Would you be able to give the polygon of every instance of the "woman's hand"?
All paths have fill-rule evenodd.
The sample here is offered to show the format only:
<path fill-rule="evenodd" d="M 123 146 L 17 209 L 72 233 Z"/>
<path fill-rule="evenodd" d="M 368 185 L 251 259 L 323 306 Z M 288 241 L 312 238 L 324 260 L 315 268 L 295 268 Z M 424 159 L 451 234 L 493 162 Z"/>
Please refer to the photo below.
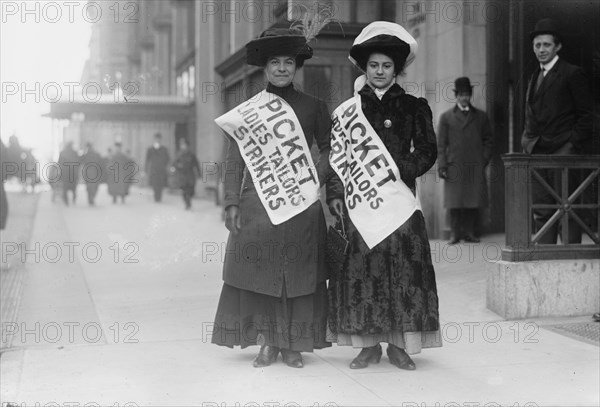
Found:
<path fill-rule="evenodd" d="M 225 224 L 228 230 L 233 234 L 237 234 L 241 228 L 241 219 L 239 211 L 239 207 L 236 205 L 231 205 L 226 208 Z"/>
<path fill-rule="evenodd" d="M 329 209 L 331 214 L 341 218 L 343 217 L 343 210 L 344 204 L 342 199 L 336 198 L 329 201 Z"/>

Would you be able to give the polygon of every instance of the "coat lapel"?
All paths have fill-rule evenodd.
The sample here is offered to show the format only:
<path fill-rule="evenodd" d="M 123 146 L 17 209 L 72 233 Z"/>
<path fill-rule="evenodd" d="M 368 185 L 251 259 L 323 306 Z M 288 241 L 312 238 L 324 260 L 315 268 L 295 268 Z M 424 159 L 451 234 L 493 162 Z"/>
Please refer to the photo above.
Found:
<path fill-rule="evenodd" d="M 551 88 L 556 81 L 561 75 L 560 66 L 560 58 L 556 63 L 554 67 L 547 73 L 538 91 L 534 96 L 536 99 L 540 97 L 550 88 Z"/>
<path fill-rule="evenodd" d="M 538 68 L 535 72 L 531 77 L 529 81 L 526 96 L 527 94 L 527 101 L 531 104 L 537 95 L 532 94 L 534 90 L 535 82 L 540 72 L 539 66 Z"/>
<path fill-rule="evenodd" d="M 463 129 L 465 127 L 475 120 L 476 115 L 476 111 L 474 107 L 471 104 L 470 107 L 467 117 L 466 115 L 466 119 L 463 125 Z"/>
<path fill-rule="evenodd" d="M 468 114 L 465 116 L 462 111 L 457 107 L 459 106 L 455 106 L 453 111 L 455 119 L 463 129 L 475 119 L 475 110 L 473 106 L 471 104 Z"/>

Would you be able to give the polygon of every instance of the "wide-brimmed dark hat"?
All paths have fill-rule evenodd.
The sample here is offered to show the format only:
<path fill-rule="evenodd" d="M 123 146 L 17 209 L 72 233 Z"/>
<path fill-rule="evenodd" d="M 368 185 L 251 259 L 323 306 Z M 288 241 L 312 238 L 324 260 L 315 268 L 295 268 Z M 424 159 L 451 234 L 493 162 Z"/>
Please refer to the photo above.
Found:
<path fill-rule="evenodd" d="M 472 87 L 468 77 L 460 77 L 455 80 L 455 90 L 454 88 L 455 93 L 466 92 L 472 93 L 473 85 Z"/>
<path fill-rule="evenodd" d="M 397 72 L 411 64 L 415 59 L 417 48 L 416 40 L 399 24 L 382 21 L 376 21 L 366 26 L 356 38 L 350 52 L 349 58 L 353 64 L 365 72 L 369 56 L 374 52 L 380 52 L 391 57 L 395 64 Z"/>
<path fill-rule="evenodd" d="M 273 28 L 263 32 L 259 37 L 249 42 L 246 46 L 246 61 L 248 65 L 265 66 L 268 58 L 276 56 L 294 56 L 298 64 L 302 64 L 305 60 L 310 59 L 313 55 L 313 50 L 307 43 L 306 37 L 298 30 L 286 28 Z"/>
<path fill-rule="evenodd" d="M 555 35 L 560 40 L 560 35 L 557 22 L 552 19 L 546 18 L 547 19 L 542 19 L 537 22 L 534 29 L 530 34 L 530 40 L 532 41 L 536 36 L 544 34 L 551 34 Z"/>

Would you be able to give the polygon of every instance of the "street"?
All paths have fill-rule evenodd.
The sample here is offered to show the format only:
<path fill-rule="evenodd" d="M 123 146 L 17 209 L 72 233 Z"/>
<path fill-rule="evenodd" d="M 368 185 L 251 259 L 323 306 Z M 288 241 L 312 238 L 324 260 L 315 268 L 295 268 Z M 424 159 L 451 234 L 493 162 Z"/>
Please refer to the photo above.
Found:
<path fill-rule="evenodd" d="M 77 204 L 66 207 L 59 201 L 52 204 L 49 191 L 40 194 L 30 242 L 3 241 L 3 251 L 12 264 L 25 257 L 22 294 L 16 321 L 2 321 L 2 342 L 11 341 L 12 346 L 1 355 L 1 405 L 38 405 L 183 406 L 266 405 L 355 406 L 496 405 L 527 406 L 600 404 L 598 389 L 600 351 L 598 346 L 558 334 L 543 327 L 558 322 L 588 321 L 589 316 L 558 320 L 506 321 L 485 307 L 486 264 L 498 258 L 504 235 L 485 236 L 481 244 L 448 247 L 444 241 L 431 240 L 439 292 L 443 347 L 427 350 L 413 357 L 418 369 L 412 373 L 395 368 L 384 355 L 380 363 L 363 370 L 349 370 L 348 365 L 358 350 L 336 346 L 304 355 L 305 368 L 292 370 L 279 360 L 263 370 L 251 367 L 258 347 L 234 350 L 210 344 L 210 334 L 222 282 L 221 271 L 227 232 L 221 220 L 221 209 L 211 201 L 195 199 L 191 211 L 185 211 L 179 195 L 166 194 L 162 203 L 154 203 L 148 190 L 134 188 L 125 204 L 112 204 L 102 186 L 96 207 L 87 206 L 84 189 L 80 186 Z"/>

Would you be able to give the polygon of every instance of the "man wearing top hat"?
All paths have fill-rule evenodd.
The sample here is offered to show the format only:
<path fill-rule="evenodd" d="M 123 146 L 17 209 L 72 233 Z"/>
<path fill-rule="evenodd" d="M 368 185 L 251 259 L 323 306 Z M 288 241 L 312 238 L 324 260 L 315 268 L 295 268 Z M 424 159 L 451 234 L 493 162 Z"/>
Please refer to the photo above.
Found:
<path fill-rule="evenodd" d="M 592 97 L 587 80 L 581 68 L 573 65 L 560 58 L 558 54 L 562 47 L 561 38 L 556 22 L 550 19 L 542 19 L 536 23 L 535 29 L 530 34 L 534 52 L 539 64 L 529 82 L 526 93 L 525 126 L 521 141 L 524 152 L 531 154 L 584 154 L 591 144 L 592 128 Z M 550 193 L 538 182 L 534 179 L 532 184 L 533 203 L 557 203 Z M 554 213 L 554 209 L 534 211 L 534 221 L 536 230 L 540 229 Z M 541 170 L 542 175 L 555 190 L 560 191 L 561 175 L 550 170 Z M 569 221 L 569 243 L 581 243 L 581 233 L 579 225 L 575 222 Z M 539 243 L 556 243 L 558 228 L 558 221 L 541 238 Z M 569 188 L 573 191 L 577 185 L 576 174 L 571 173 Z"/>
<path fill-rule="evenodd" d="M 472 88 L 469 78 L 462 77 L 455 80 L 455 93 L 457 100 L 457 105 L 445 112 L 440 117 L 438 133 L 438 169 L 440 177 L 445 180 L 444 185 L 444 203 L 450 214 L 451 233 L 450 244 L 457 244 L 462 239 L 466 242 L 476 243 L 480 241 L 475 235 L 475 226 L 479 213 L 479 208 L 484 207 L 487 201 L 486 186 L 484 170 L 491 158 L 493 151 L 493 138 L 490 124 L 486 113 L 471 105 Z"/>

